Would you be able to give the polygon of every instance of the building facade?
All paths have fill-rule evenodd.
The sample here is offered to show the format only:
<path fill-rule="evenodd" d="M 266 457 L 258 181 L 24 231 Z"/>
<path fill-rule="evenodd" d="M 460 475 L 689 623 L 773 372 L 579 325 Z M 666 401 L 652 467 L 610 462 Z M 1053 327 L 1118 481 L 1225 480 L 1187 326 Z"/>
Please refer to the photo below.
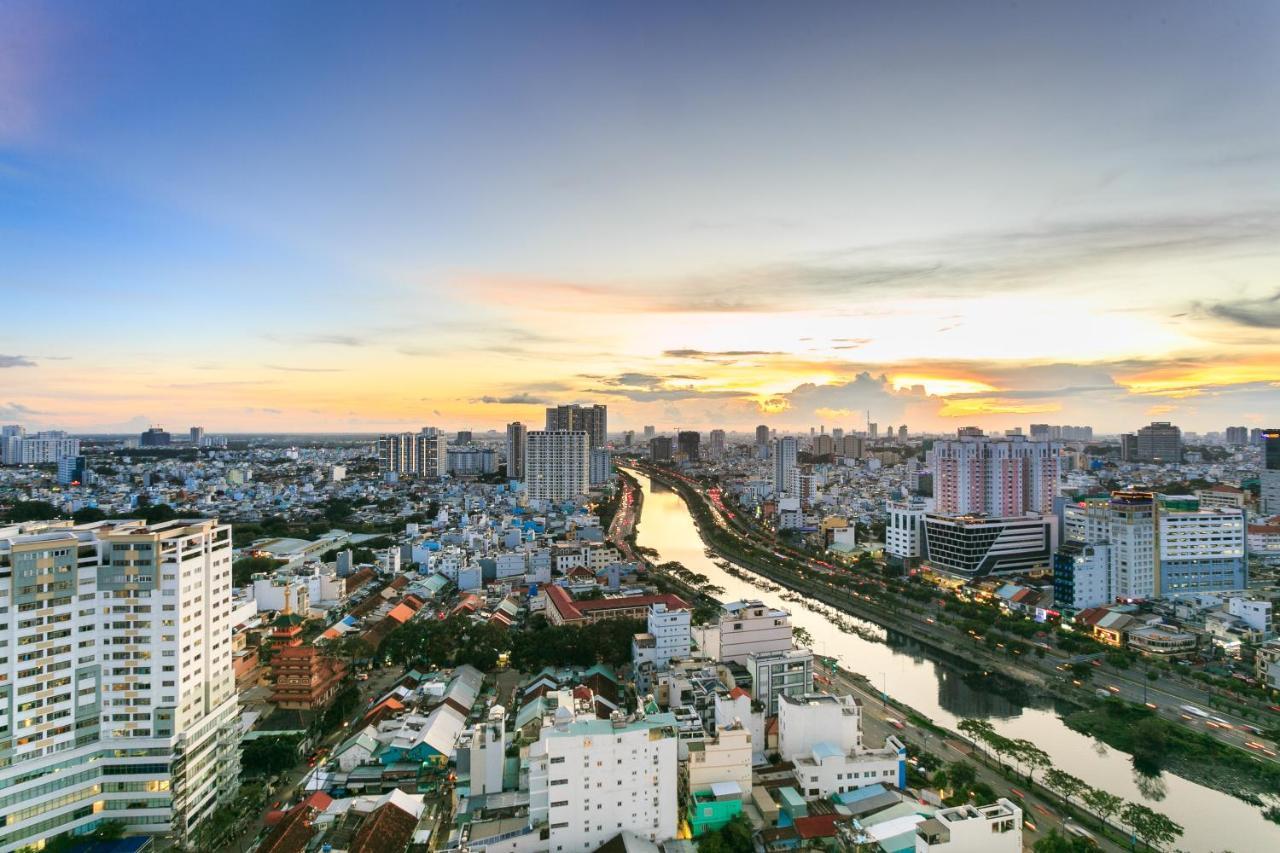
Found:
<path fill-rule="evenodd" d="M 1047 441 L 1030 441 L 1019 433 L 996 439 L 982 435 L 978 431 L 968 427 L 955 439 L 935 442 L 933 450 L 935 509 L 941 515 L 985 515 L 1004 518 L 1021 515 L 1028 512 L 1047 513 L 1051 511 L 1058 484 L 1060 444 Z"/>
<path fill-rule="evenodd" d="M 380 436 L 377 442 L 377 451 L 380 469 L 400 475 L 434 478 L 444 477 L 448 472 L 448 449 L 447 440 L 443 433 L 428 427 L 417 433 L 400 433 Z"/>
<path fill-rule="evenodd" d="M 525 468 L 527 489 L 530 499 L 557 502 L 572 500 L 587 493 L 590 488 L 590 437 L 586 431 L 529 431 L 526 436 Z"/>
<path fill-rule="evenodd" d="M 520 422 L 514 422 L 507 425 L 506 432 L 506 455 L 507 479 L 523 480 L 527 431 L 525 425 Z"/>
<path fill-rule="evenodd" d="M 7 708 L 5 734 L 0 735 L 0 790 L 0 850 L 6 853 L 68 833 L 84 833 L 107 821 L 120 821 L 130 833 L 172 834 L 181 841 L 236 791 L 239 771 L 238 732 L 239 712 L 231 655 L 231 529 L 215 520 L 177 520 L 155 525 L 133 520 L 78 525 L 54 522 L 0 529 L 0 584 L 8 616 L 4 629 L 10 654 L 0 689 Z"/>
<path fill-rule="evenodd" d="M 1057 520 L 1055 516 L 1030 514 L 1021 517 L 1001 518 L 978 516 L 944 516 L 930 513 L 924 516 L 920 542 L 922 562 L 930 569 L 962 578 L 971 578 L 993 574 L 1022 572 L 1050 567 L 1057 537 Z"/>
<path fill-rule="evenodd" d="M 588 433 L 590 448 L 605 447 L 607 443 L 607 406 L 598 404 L 589 406 L 583 406 L 574 404 L 546 408 L 546 432 L 562 431 L 576 432 L 580 431 Z"/>

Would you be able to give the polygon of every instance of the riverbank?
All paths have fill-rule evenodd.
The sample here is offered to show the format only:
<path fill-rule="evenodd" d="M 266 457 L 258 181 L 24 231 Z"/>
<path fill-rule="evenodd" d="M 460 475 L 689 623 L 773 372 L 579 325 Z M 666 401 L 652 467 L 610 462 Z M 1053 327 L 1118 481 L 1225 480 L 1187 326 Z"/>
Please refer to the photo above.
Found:
<path fill-rule="evenodd" d="M 843 612 L 918 642 L 931 656 L 961 671 L 966 679 L 983 679 L 985 689 L 1022 704 L 1031 704 L 1036 697 L 1070 703 L 1075 710 L 1061 715 L 1065 722 L 1078 713 L 1089 709 L 1092 698 L 1071 692 L 1068 685 L 1058 683 L 1046 672 L 1029 669 L 1032 661 L 1010 662 L 961 636 L 944 637 L 942 625 L 931 625 L 927 631 L 905 619 L 900 612 L 886 612 L 843 591 L 802 576 L 774 562 L 746 556 L 738 542 L 723 543 L 723 535 L 703 497 L 683 481 L 659 470 L 644 470 L 645 475 L 675 492 L 689 509 L 699 539 L 714 554 L 777 583 L 799 595 L 785 594 L 783 601 L 811 610 L 830 620 L 826 607 Z M 1239 773 L 1240 762 L 1261 766 L 1250 754 L 1162 720 L 1170 730 L 1178 730 L 1185 740 L 1173 739 L 1175 743 L 1213 742 L 1212 757 L 1207 754 L 1208 749 L 1184 749 L 1157 768 L 1255 806 L 1266 806 L 1261 797 L 1271 797 L 1277 793 L 1253 783 L 1272 772 L 1251 777 Z M 1120 740 L 1108 741 L 1082 721 L 1089 718 L 1077 716 L 1078 724 L 1068 727 L 1134 757 L 1134 744 L 1122 745 Z M 1148 778 L 1153 767 L 1139 759 L 1132 761 L 1135 769 Z M 858 631 L 861 638 L 886 643 L 886 638 L 870 637 Z"/>

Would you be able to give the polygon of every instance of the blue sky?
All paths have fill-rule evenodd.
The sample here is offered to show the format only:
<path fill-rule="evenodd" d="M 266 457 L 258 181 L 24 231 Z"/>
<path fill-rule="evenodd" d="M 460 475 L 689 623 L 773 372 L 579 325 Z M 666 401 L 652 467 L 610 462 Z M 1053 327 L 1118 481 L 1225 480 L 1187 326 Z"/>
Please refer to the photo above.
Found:
<path fill-rule="evenodd" d="M 1280 7 L 1273 3 L 965 3 L 650 4 L 16 3 L 0 6 L 0 294 L 12 317 L 0 341 L 1 419 L 87 430 L 202 421 L 210 429 L 372 429 L 420 423 L 483 427 L 536 416 L 543 402 L 605 399 L 619 424 L 848 426 L 872 416 L 938 430 L 972 421 L 995 427 L 1045 420 L 1127 430 L 1157 415 L 1203 430 L 1280 417 L 1274 365 L 1280 361 Z"/>

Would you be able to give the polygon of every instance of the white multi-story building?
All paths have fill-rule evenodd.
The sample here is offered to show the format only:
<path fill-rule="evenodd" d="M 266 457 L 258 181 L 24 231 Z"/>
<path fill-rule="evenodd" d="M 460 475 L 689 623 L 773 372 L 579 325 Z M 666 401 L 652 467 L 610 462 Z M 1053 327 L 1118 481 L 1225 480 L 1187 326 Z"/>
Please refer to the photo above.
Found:
<path fill-rule="evenodd" d="M 784 760 L 792 762 L 798 787 L 806 797 L 826 797 L 874 784 L 902 787 L 905 782 L 906 747 L 894 736 L 887 737 L 883 749 L 867 749 L 863 743 L 861 728 L 861 711 L 856 699 L 847 695 L 810 694 L 797 696 L 781 696 L 778 703 L 779 752 Z"/>
<path fill-rule="evenodd" d="M 885 550 L 887 555 L 901 561 L 906 562 L 920 558 L 921 552 L 921 532 L 927 505 L 923 498 L 913 497 L 905 500 L 887 502 L 887 520 L 885 530 Z"/>
<path fill-rule="evenodd" d="M 758 600 L 725 603 L 716 621 L 696 629 L 696 638 L 700 649 L 711 659 L 724 663 L 745 663 L 748 655 L 787 650 L 793 648 L 792 629 L 789 611 L 766 605 Z"/>
<path fill-rule="evenodd" d="M 387 472 L 433 478 L 444 477 L 448 472 L 448 448 L 446 436 L 436 428 L 428 427 L 417 433 L 400 433 L 380 436 L 377 442 L 377 450 L 380 468 Z"/>
<path fill-rule="evenodd" d="M 993 804 L 985 806 L 965 805 L 941 810 L 917 825 L 915 853 L 1020 853 L 1023 849 L 1022 810 L 1010 800 L 1001 797 Z"/>
<path fill-rule="evenodd" d="M 930 569 L 957 577 L 970 578 L 994 574 L 1023 572 L 1050 566 L 1057 537 L 1058 517 L 1050 515 L 1043 516 L 1032 513 L 1024 516 L 1005 518 L 978 516 L 948 516 L 926 513 L 920 531 L 921 558 Z"/>
<path fill-rule="evenodd" d="M 632 651 L 633 665 L 638 669 L 646 667 L 652 670 L 665 669 L 672 660 L 688 659 L 691 655 L 691 612 L 686 609 L 669 609 L 663 601 L 650 604 L 647 619 L 647 631 L 634 636 Z"/>
<path fill-rule="evenodd" d="M 611 720 L 574 719 L 571 710 L 562 707 L 553 726 L 545 726 L 529 753 L 529 821 L 531 826 L 547 826 L 547 835 L 538 849 L 560 853 L 590 853 L 624 830 L 655 843 L 675 838 L 677 830 L 677 751 L 678 736 L 675 717 L 670 713 L 628 718 L 617 712 Z"/>
<path fill-rule="evenodd" d="M 529 431 L 526 436 L 525 473 L 529 499 L 556 502 L 572 500 L 587 493 L 590 486 L 589 467 L 590 435 L 584 431 Z"/>
<path fill-rule="evenodd" d="M 1106 543 L 1109 547 L 1111 596 L 1138 599 L 1240 589 L 1247 586 L 1247 534 L 1245 512 L 1242 508 L 1198 508 L 1193 501 L 1155 496 L 1152 492 L 1118 491 L 1106 499 L 1091 499 L 1064 507 L 1066 540 L 1091 544 Z"/>
<path fill-rule="evenodd" d="M 1114 599 L 1111 584 L 1110 546 L 1107 542 L 1089 543 L 1069 541 L 1060 546 L 1054 558 L 1054 576 L 1055 604 L 1060 607 L 1078 611 L 1111 603 Z"/>
<path fill-rule="evenodd" d="M 797 464 L 798 442 L 795 437 L 782 437 L 773 441 L 773 460 L 774 464 L 773 483 L 775 493 L 779 494 L 786 493 L 791 483 L 791 474 Z"/>
<path fill-rule="evenodd" d="M 612 470 L 611 453 L 607 447 L 597 447 L 590 450 L 589 464 L 590 468 L 589 475 L 590 486 L 600 486 L 609 482 L 612 476 Z"/>
<path fill-rule="evenodd" d="M 799 696 L 810 693 L 813 688 L 813 655 L 810 649 L 794 649 L 749 654 L 744 663 L 753 680 L 753 698 L 764 705 L 767 715 L 777 714 L 780 696 Z"/>
<path fill-rule="evenodd" d="M 48 431 L 27 435 L 21 426 L 6 426 L 0 438 L 0 462 L 7 464 L 55 464 L 66 458 L 80 456 L 80 439 L 71 437 L 65 431 Z"/>
<path fill-rule="evenodd" d="M 729 782 L 736 783 L 743 798 L 749 796 L 752 785 L 753 745 L 751 732 L 742 722 L 736 721 L 717 727 L 715 736 L 688 743 L 687 791 L 696 792 L 709 790 L 714 784 Z"/>
<path fill-rule="evenodd" d="M 78 525 L 53 521 L 0 529 L 0 635 L 6 646 L 0 671 L 0 695 L 7 696 L 0 745 L 5 758 L 0 770 L 0 853 L 7 853 L 68 833 L 83 833 L 106 821 L 121 821 L 130 833 L 165 833 L 185 842 L 194 828 L 235 793 L 238 776 L 238 708 L 231 658 L 231 530 L 215 520 L 179 520 L 153 525 L 131 520 Z"/>
<path fill-rule="evenodd" d="M 1046 441 L 1028 441 L 1024 435 L 1013 434 L 1000 438 L 987 437 L 974 428 L 964 428 L 957 439 L 935 442 L 933 449 L 934 490 L 937 513 L 945 515 L 985 515 L 999 517 L 1018 516 L 1028 512 L 1046 513 L 1051 511 L 1058 484 L 1060 444 Z"/>

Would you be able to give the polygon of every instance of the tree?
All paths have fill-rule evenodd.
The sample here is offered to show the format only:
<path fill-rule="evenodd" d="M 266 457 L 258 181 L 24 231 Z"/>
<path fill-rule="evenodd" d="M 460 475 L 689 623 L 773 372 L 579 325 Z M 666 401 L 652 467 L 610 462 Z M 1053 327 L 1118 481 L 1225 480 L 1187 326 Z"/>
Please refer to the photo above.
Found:
<path fill-rule="evenodd" d="M 813 638 L 809 631 L 802 627 L 795 627 L 793 630 L 793 640 L 798 647 L 811 647 L 813 643 Z"/>
<path fill-rule="evenodd" d="M 698 853 L 751 853 L 754 849 L 752 840 L 753 830 L 750 822 L 744 814 L 738 813 L 726 825 L 703 836 L 697 843 Z"/>
<path fill-rule="evenodd" d="M 989 721 L 971 718 L 967 718 L 960 721 L 957 728 L 977 745 L 987 744 L 990 738 L 995 734 L 993 726 Z"/>
<path fill-rule="evenodd" d="M 1088 790 L 1088 786 L 1080 778 L 1054 767 L 1050 767 L 1046 770 L 1043 781 L 1046 786 L 1056 791 L 1071 805 L 1072 799 Z"/>
<path fill-rule="evenodd" d="M 238 587 L 250 583 L 253 574 L 262 573 L 269 573 L 279 566 L 284 565 L 287 561 L 279 560 L 265 556 L 243 557 L 234 561 L 232 565 L 232 585 Z"/>
<path fill-rule="evenodd" d="M 1047 753 L 1029 741 L 1022 739 L 1017 739 L 1012 742 L 1016 757 L 1022 762 L 1026 764 L 1028 769 L 1028 778 L 1034 782 L 1034 773 L 1038 770 L 1050 766 L 1051 762 Z"/>
<path fill-rule="evenodd" d="M 1130 827 L 1135 835 L 1143 840 L 1145 846 L 1160 845 L 1167 845 L 1183 834 L 1183 828 L 1164 815 L 1138 803 L 1128 802 L 1123 808 L 1121 815 L 1123 822 Z"/>
<path fill-rule="evenodd" d="M 1124 803 L 1122 798 L 1101 789 L 1091 788 L 1084 792 L 1083 797 L 1085 804 L 1100 817 L 1103 825 L 1107 826 L 1111 817 L 1119 812 Z"/>
<path fill-rule="evenodd" d="M 73 520 L 78 524 L 85 524 L 100 521 L 106 518 L 106 513 L 102 510 L 96 507 L 83 507 L 72 514 Z"/>
<path fill-rule="evenodd" d="M 53 504 L 43 501 L 18 501 L 11 506 L 7 514 L 9 521 L 16 522 L 49 520 L 59 518 L 62 514 Z"/>

